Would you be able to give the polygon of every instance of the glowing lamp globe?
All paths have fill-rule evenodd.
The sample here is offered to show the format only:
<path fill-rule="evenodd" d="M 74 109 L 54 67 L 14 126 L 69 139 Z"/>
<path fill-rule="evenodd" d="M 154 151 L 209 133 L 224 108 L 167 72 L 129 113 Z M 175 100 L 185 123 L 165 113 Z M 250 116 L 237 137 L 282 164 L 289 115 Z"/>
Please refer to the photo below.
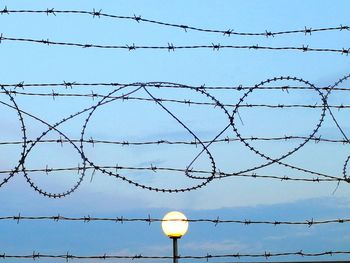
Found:
<path fill-rule="evenodd" d="M 167 213 L 164 217 L 162 221 L 162 228 L 164 233 L 170 238 L 180 238 L 187 232 L 188 228 L 188 222 L 186 217 L 183 213 L 175 211 L 174 211 Z"/>

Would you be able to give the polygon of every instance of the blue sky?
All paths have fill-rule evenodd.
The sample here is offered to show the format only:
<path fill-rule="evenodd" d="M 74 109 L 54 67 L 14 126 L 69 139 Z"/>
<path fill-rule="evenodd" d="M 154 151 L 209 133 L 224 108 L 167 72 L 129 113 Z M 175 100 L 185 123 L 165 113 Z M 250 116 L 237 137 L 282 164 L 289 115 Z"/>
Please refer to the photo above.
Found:
<path fill-rule="evenodd" d="M 130 52 L 125 50 L 91 49 L 2 41 L 0 48 L 1 59 L 0 74 L 2 84 L 14 83 L 111 82 L 126 83 L 160 81 L 194 85 L 251 86 L 277 76 L 295 76 L 309 81 L 318 87 L 333 85 L 340 78 L 349 73 L 350 58 L 342 54 L 316 52 L 247 50 L 177 50 L 171 53 L 164 50 L 138 50 Z M 91 170 L 81 185 L 71 196 L 60 199 L 48 199 L 32 190 L 20 173 L 0 189 L 0 216 L 21 214 L 26 215 L 108 216 L 145 217 L 149 214 L 160 219 L 168 210 L 182 210 L 190 218 L 217 218 L 288 220 L 327 219 L 349 217 L 349 186 L 344 183 L 312 183 L 244 178 L 231 178 L 215 179 L 202 189 L 180 194 L 164 194 L 145 190 L 96 172 L 91 183 Z M 113 1 L 14 1 L 0 1 L 0 9 L 5 6 L 9 9 L 101 10 L 105 13 L 129 16 L 140 15 L 144 18 L 208 28 L 246 32 L 282 31 L 295 29 L 333 27 L 350 24 L 348 13 L 349 1 L 219 1 Z M 314 32 L 310 35 L 298 34 L 264 37 L 225 36 L 177 29 L 141 22 L 92 17 L 87 15 L 5 14 L 0 16 L 1 32 L 4 37 L 46 39 L 53 41 L 121 45 L 210 45 L 215 42 L 224 45 L 308 46 L 318 48 L 349 48 L 349 31 Z M 121 225 L 112 223 L 23 222 L 19 223 L 2 221 L 0 225 L 0 253 L 24 254 L 33 252 L 91 254 L 171 254 L 170 241 L 161 233 L 159 224 L 130 223 Z M 346 250 L 350 235 L 348 224 L 317 226 L 310 228 L 303 226 L 276 226 L 207 225 L 202 223 L 190 225 L 189 233 L 181 241 L 181 253 L 198 255 L 238 252 L 291 251 L 319 252 L 329 250 Z M 98 108 L 92 115 L 85 132 L 85 139 L 121 141 L 193 140 L 193 136 L 154 102 L 116 100 Z M 200 148 L 179 145 L 125 146 L 98 144 L 84 144 L 85 155 L 97 165 L 112 165 L 147 167 L 151 165 L 184 168 L 198 153 Z M 321 118 L 322 109 L 287 109 L 241 108 L 239 112 L 243 124 L 235 114 L 236 127 L 244 137 L 308 136 Z M 344 164 L 349 153 L 347 144 L 310 141 L 300 150 L 282 161 L 302 168 L 341 177 Z M 37 97 L 17 95 L 15 99 L 20 108 L 51 124 L 79 111 L 98 103 L 98 99 L 75 97 Z M 202 140 L 211 140 L 228 124 L 228 118 L 220 107 L 199 106 L 163 103 Z M 69 144 L 38 143 L 26 159 L 26 169 L 52 167 L 74 167 L 82 163 L 79 153 Z M 266 160 L 248 150 L 241 142 L 212 144 L 209 149 L 220 171 L 231 173 L 266 163 Z M 257 89 L 248 95 L 243 104 L 322 104 L 322 97 L 314 90 L 267 91 Z M 148 186 L 174 188 L 193 186 L 203 181 L 186 179 L 181 173 L 157 172 L 135 172 L 125 170 L 122 175 Z M 72 185 L 77 178 L 76 172 L 58 172 L 47 175 L 41 172 L 29 174 L 41 188 L 60 193 Z M 22 136 L 16 112 L 1 104 L 0 109 L 1 122 L 0 141 L 20 141 Z M 193 90 L 148 88 L 155 97 L 211 103 L 210 99 Z M 45 87 L 25 88 L 27 92 L 88 94 L 92 92 L 106 94 L 113 91 L 114 87 Z M 251 142 L 251 146 L 276 159 L 302 142 L 297 141 Z M 0 145 L 0 170 L 12 169 L 17 166 L 21 145 Z M 79 140 L 84 122 L 88 115 L 84 113 L 58 127 L 70 138 Z M 256 171 L 258 174 L 309 178 L 313 176 L 278 165 L 272 165 Z M 315 136 L 338 140 L 344 139 L 328 113 Z M 207 91 L 225 104 L 236 104 L 243 95 L 242 91 L 211 91 Z M 47 130 L 47 126 L 25 115 L 28 139 L 34 139 Z M 346 135 L 350 132 L 348 109 L 332 111 Z M 347 92 L 332 92 L 327 100 L 330 105 L 350 105 Z M 194 168 L 210 170 L 210 161 L 207 154 L 202 154 Z M 43 139 L 59 139 L 60 134 L 52 131 Z M 131 95 L 137 97 L 150 98 L 143 89 Z M 235 138 L 235 132 L 230 127 L 222 136 Z M 301 84 L 292 81 L 278 81 L 276 85 L 294 85 Z M 0 94 L 0 102 L 11 103 L 5 94 Z M 119 96 L 133 89 L 126 88 L 114 94 Z M 349 87 L 350 81 L 346 81 L 339 87 Z"/>

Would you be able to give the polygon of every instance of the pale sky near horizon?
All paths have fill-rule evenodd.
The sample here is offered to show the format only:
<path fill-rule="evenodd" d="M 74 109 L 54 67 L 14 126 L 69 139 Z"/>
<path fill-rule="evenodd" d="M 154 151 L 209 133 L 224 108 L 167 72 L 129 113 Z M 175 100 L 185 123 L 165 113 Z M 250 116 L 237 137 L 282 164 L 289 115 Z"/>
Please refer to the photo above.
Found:
<path fill-rule="evenodd" d="M 240 49 L 159 50 L 125 50 L 82 48 L 10 41 L 5 39 L 0 43 L 1 64 L 0 68 L 1 84 L 74 82 L 81 83 L 105 83 L 168 82 L 199 86 L 253 86 L 267 79 L 282 76 L 298 77 L 320 87 L 330 86 L 349 73 L 350 56 L 336 53 Z M 36 193 L 27 183 L 20 172 L 0 189 L 0 216 L 15 215 L 54 215 L 58 213 L 73 216 L 146 216 L 150 214 L 160 218 L 166 211 L 175 209 L 185 211 L 189 217 L 212 217 L 262 219 L 307 220 L 314 217 L 324 219 L 349 217 L 349 184 L 333 182 L 289 182 L 278 180 L 246 178 L 230 178 L 215 179 L 203 188 L 185 193 L 167 194 L 142 189 L 97 171 L 92 178 L 92 169 L 88 171 L 80 187 L 71 195 L 61 199 L 50 199 Z M 166 1 L 55 1 L 14 1 L 0 1 L 0 9 L 6 6 L 8 10 L 94 10 L 121 16 L 138 16 L 147 19 L 198 27 L 246 32 L 282 31 L 309 28 L 324 28 L 350 25 L 348 1 Z M 52 41 L 112 45 L 158 46 L 205 45 L 254 45 L 279 47 L 288 46 L 337 49 L 350 48 L 350 31 L 345 30 L 279 35 L 273 37 L 227 36 L 168 27 L 144 22 L 69 14 L 45 14 L 12 13 L 0 15 L 1 34 L 6 38 L 48 39 Z M 144 254 L 171 253 L 167 241 L 157 229 L 159 225 L 127 224 L 113 228 L 113 224 L 103 223 L 82 224 L 76 223 L 0 222 L 0 253 L 30 253 L 34 251 L 58 253 L 74 252 L 84 254 L 98 253 Z M 345 224 L 309 228 L 305 227 L 229 226 L 208 227 L 204 224 L 194 224 L 192 232 L 183 241 L 184 254 L 226 253 L 238 250 L 248 252 L 311 250 L 317 252 L 328 250 L 346 250 L 350 237 L 349 227 Z M 153 102 L 133 100 L 116 100 L 96 109 L 86 127 L 84 139 L 120 141 L 191 141 L 194 137 L 161 107 Z M 322 125 L 314 136 L 325 139 L 344 140 L 343 136 L 327 110 L 323 121 L 321 108 L 292 108 L 280 109 L 245 107 L 235 114 L 235 125 L 243 137 L 258 137 L 309 136 L 320 120 Z M 200 151 L 200 147 L 181 145 L 162 145 L 128 146 L 84 143 L 86 157 L 98 166 L 161 167 L 185 168 Z M 349 152 L 347 144 L 309 141 L 306 145 L 282 162 L 317 172 L 340 177 Z M 22 110 L 52 124 L 98 102 L 98 98 L 75 97 L 29 96 L 17 94 L 14 99 Z M 211 140 L 228 124 L 228 117 L 220 107 L 168 103 L 163 104 L 202 140 Z M 74 167 L 83 164 L 79 154 L 69 143 L 38 143 L 25 160 L 26 169 L 36 169 Z M 233 173 L 266 163 L 266 159 L 249 151 L 242 142 L 214 143 L 209 148 L 218 171 Z M 242 104 L 289 104 L 322 105 L 322 98 L 317 90 L 301 90 L 277 91 L 256 89 L 247 96 Z M 150 187 L 180 188 L 200 184 L 203 180 L 188 180 L 182 173 L 122 170 L 121 175 Z M 79 174 L 75 172 L 29 173 L 39 187 L 52 192 L 62 192 L 74 184 Z M 0 142 L 21 141 L 20 123 L 14 110 L 0 104 L 1 123 Z M 277 158 L 297 147 L 302 140 L 249 141 L 250 145 L 272 158 Z M 212 103 L 208 97 L 190 89 L 163 89 L 147 88 L 154 97 Z M 24 92 L 95 94 L 109 94 L 115 87 L 50 87 L 15 89 Z M 0 144 L 0 170 L 12 170 L 17 164 L 22 145 L 6 145 Z M 315 178 L 309 174 L 275 164 L 252 172 L 263 175 L 286 176 L 296 178 Z M 58 127 L 71 139 L 79 140 L 88 114 L 84 113 Z M 236 104 L 243 95 L 243 91 L 221 90 L 207 90 L 210 94 L 226 104 Z M 24 120 L 28 139 L 35 139 L 48 127 L 24 114 Z M 332 109 L 333 114 L 345 134 L 350 138 L 348 109 Z M 328 105 L 350 105 L 349 92 L 333 91 L 328 98 Z M 204 152 L 193 167 L 210 171 L 211 166 L 209 155 Z M 141 89 L 130 96 L 150 99 L 146 91 Z M 231 126 L 220 138 L 237 138 Z M 300 85 L 299 81 L 277 81 L 276 85 Z M 59 139 L 62 135 L 51 131 L 44 139 Z M 7 95 L 0 93 L 0 101 L 11 104 Z M 114 94 L 119 96 L 132 90 L 128 87 Z M 348 80 L 337 87 L 349 88 Z M 205 230 L 211 234 L 203 238 Z M 231 114 L 234 107 L 227 106 Z"/>

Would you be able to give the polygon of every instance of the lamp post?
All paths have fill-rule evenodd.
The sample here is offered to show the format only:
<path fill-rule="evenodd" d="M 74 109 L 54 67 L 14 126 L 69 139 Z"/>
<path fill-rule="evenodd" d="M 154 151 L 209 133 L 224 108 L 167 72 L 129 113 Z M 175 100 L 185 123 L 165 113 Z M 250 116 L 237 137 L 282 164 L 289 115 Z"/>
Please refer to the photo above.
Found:
<path fill-rule="evenodd" d="M 188 228 L 188 222 L 186 217 L 183 213 L 175 211 L 173 211 L 168 213 L 163 217 L 162 222 L 162 227 L 163 231 L 167 236 L 173 240 L 173 263 L 178 263 L 178 244 L 177 242 L 179 238 L 180 238 L 187 232 Z"/>

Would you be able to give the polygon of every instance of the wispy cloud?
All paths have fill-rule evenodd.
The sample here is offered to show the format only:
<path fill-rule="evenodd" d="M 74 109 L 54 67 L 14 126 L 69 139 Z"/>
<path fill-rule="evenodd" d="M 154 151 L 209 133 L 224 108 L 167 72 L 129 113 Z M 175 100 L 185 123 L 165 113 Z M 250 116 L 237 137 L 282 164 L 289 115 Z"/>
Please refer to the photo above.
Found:
<path fill-rule="evenodd" d="M 198 242 L 194 242 L 184 243 L 183 246 L 184 249 L 195 252 L 202 251 L 210 252 L 211 251 L 221 252 L 236 251 L 241 251 L 249 249 L 251 246 L 232 240 L 223 240 L 219 242 L 211 241 L 209 241 L 200 243 Z"/>
<path fill-rule="evenodd" d="M 309 230 L 308 231 L 302 230 L 304 231 L 291 231 L 286 234 L 280 235 L 273 235 L 265 237 L 264 240 L 269 241 L 278 241 L 287 240 L 293 237 L 296 238 L 300 238 L 313 236 L 314 235 L 313 231 Z"/>

